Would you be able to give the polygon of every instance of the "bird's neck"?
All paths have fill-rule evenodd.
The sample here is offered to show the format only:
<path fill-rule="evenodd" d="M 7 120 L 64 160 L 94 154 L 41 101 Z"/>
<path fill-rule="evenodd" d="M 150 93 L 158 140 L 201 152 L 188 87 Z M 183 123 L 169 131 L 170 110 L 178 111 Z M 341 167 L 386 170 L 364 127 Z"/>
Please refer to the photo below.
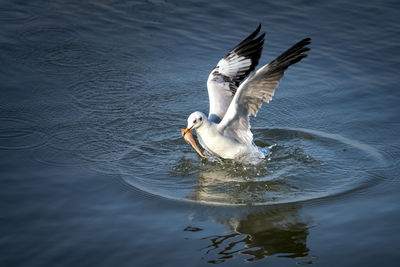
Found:
<path fill-rule="evenodd" d="M 200 127 L 197 128 L 196 131 L 198 135 L 203 135 L 210 131 L 214 126 L 218 125 L 213 122 L 207 119 L 205 119 Z"/>

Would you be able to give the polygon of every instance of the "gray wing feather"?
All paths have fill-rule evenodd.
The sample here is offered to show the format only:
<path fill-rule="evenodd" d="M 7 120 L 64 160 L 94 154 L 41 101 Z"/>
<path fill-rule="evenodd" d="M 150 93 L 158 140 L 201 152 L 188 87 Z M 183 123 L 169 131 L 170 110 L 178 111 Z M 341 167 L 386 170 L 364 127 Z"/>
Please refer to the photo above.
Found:
<path fill-rule="evenodd" d="M 284 71 L 291 65 L 299 61 L 307 56 L 304 52 L 311 50 L 306 46 L 311 43 L 311 38 L 306 38 L 293 46 L 287 50 L 274 60 L 260 69 L 240 85 L 228 109 L 224 118 L 218 126 L 220 131 L 227 135 L 234 137 L 238 141 L 246 144 L 251 143 L 253 139 L 250 129 L 249 115 L 257 116 L 256 115 L 263 102 L 268 102 L 271 100 L 275 90 L 284 74 Z"/>

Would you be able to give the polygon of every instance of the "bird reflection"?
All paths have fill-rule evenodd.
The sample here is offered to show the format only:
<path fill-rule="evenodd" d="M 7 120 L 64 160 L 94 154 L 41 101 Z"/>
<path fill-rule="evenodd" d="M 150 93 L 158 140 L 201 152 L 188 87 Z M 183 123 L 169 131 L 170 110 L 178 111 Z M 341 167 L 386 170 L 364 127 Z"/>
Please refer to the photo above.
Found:
<path fill-rule="evenodd" d="M 245 206 L 230 208 L 221 208 L 225 211 L 230 210 L 229 214 L 211 214 L 213 220 L 228 229 L 227 233 L 219 234 L 202 238 L 210 243 L 202 248 L 206 260 L 210 263 L 220 263 L 232 258 L 241 257 L 246 261 L 253 261 L 263 259 L 270 256 L 294 258 L 299 265 L 312 262 L 307 245 L 308 230 L 312 222 L 311 218 L 299 214 L 300 204 L 284 204 L 280 205 L 257 207 Z M 255 182 L 252 178 L 235 175 L 228 171 L 219 169 L 210 169 L 198 172 L 198 185 L 191 194 L 187 197 L 194 200 L 215 203 L 225 200 L 229 203 L 242 204 L 249 204 L 266 200 L 265 194 L 274 194 L 285 188 L 284 183 L 268 182 Z M 186 228 L 186 232 L 194 229 L 199 232 L 199 228 Z M 265 189 L 266 184 L 270 190 Z M 193 219 L 196 220 L 196 214 Z"/>
<path fill-rule="evenodd" d="M 202 249 L 205 253 L 205 258 L 209 258 L 208 263 L 219 263 L 239 255 L 243 257 L 245 261 L 252 261 L 259 260 L 274 255 L 281 257 L 296 258 L 301 262 L 311 260 L 307 258 L 309 250 L 307 246 L 308 229 L 308 225 L 306 221 L 300 221 L 296 216 L 296 209 L 288 208 L 281 208 L 257 213 L 250 213 L 242 218 L 227 218 L 223 219 L 217 217 L 213 218 L 218 222 L 227 226 L 230 232 L 226 234 L 212 236 L 203 238 L 210 241 L 210 244 Z"/>
<path fill-rule="evenodd" d="M 215 221 L 225 226 L 229 229 L 228 233 L 215 235 L 201 238 L 209 241 L 209 245 L 203 247 L 204 257 L 210 263 L 220 263 L 232 258 L 241 257 L 246 261 L 253 261 L 263 259 L 274 255 L 278 257 L 295 258 L 297 263 L 307 263 L 313 259 L 307 255 L 309 251 L 307 245 L 308 229 L 311 223 L 311 219 L 299 216 L 297 212 L 298 207 L 292 205 L 288 206 L 272 208 L 258 208 L 247 211 L 240 215 L 234 215 L 234 217 L 213 215 Z M 200 229 L 195 228 L 197 232 Z"/>

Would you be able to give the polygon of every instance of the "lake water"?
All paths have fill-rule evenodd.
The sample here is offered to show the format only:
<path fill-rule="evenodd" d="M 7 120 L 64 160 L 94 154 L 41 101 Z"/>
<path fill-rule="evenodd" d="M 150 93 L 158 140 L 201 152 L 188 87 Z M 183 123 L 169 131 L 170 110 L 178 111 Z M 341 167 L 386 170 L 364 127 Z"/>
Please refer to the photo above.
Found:
<path fill-rule="evenodd" d="M 213 264 L 232 266 L 291 266 L 312 264 L 319 266 L 398 266 L 400 258 L 400 141 L 400 5 L 398 1 L 262 1 L 161 1 L 8 1 L 0 0 L 0 266 L 203 266 Z M 309 57 L 289 69 L 276 91 L 272 102 L 264 104 L 257 117 L 251 120 L 256 145 L 271 152 L 265 160 L 255 165 L 201 159 L 179 134 L 189 113 L 198 110 L 208 113 L 207 76 L 220 58 L 256 28 L 260 22 L 267 35 L 260 64 L 266 64 L 297 41 L 311 36 Z"/>

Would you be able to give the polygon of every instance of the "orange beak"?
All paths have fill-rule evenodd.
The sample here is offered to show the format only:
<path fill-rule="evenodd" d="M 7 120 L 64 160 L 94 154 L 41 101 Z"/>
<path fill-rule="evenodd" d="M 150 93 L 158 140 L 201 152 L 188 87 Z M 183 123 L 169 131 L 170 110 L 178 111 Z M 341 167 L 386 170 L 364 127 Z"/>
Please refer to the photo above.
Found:
<path fill-rule="evenodd" d="M 185 141 L 190 143 L 195 150 L 201 157 L 206 158 L 207 158 L 200 150 L 198 147 L 192 134 L 191 131 L 193 127 L 190 128 L 182 129 L 181 128 L 181 133 L 185 140 Z"/>

